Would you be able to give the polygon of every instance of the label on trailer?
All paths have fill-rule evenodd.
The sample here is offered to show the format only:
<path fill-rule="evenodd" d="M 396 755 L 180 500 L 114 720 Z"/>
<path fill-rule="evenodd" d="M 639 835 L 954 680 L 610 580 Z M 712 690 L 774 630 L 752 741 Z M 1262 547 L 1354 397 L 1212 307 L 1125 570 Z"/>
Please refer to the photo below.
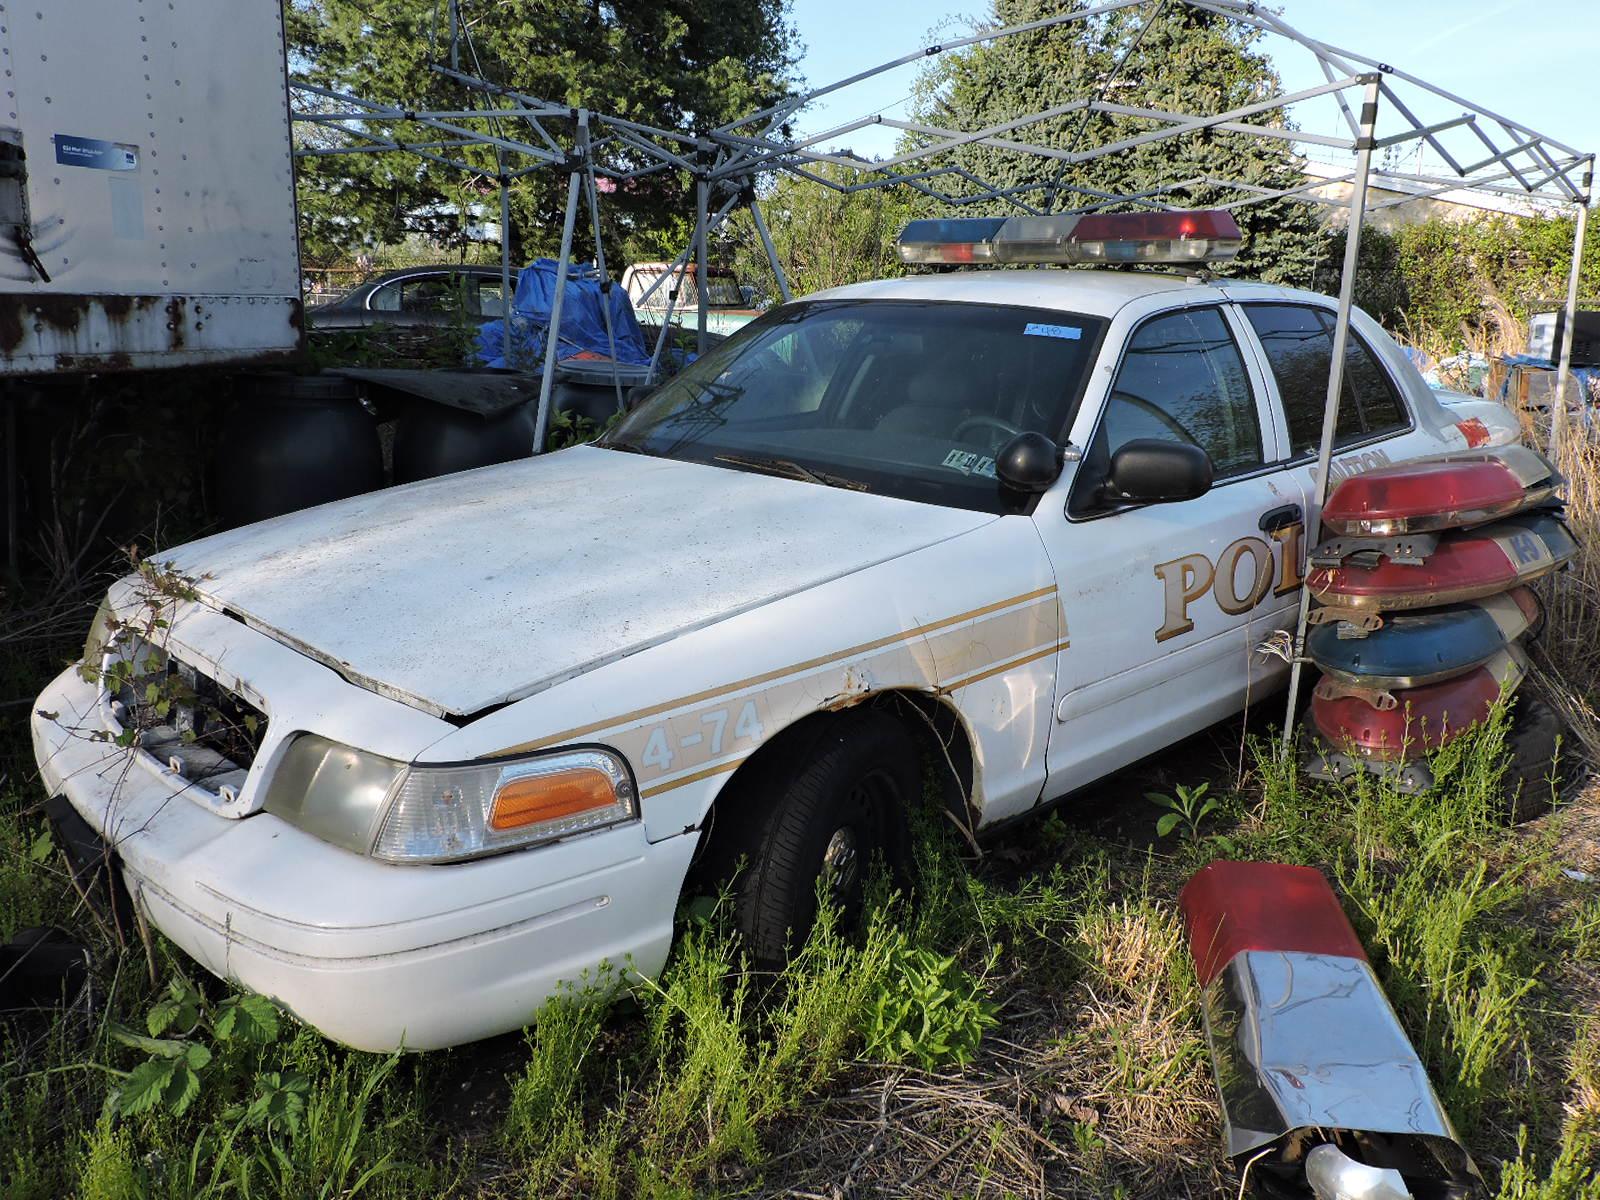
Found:
<path fill-rule="evenodd" d="M 58 133 L 53 136 L 57 164 L 114 171 L 132 171 L 138 169 L 138 150 L 134 145 Z"/>
<path fill-rule="evenodd" d="M 1080 340 L 1082 332 L 1081 328 L 1044 323 L 1030 323 L 1025 326 L 1024 335 L 1029 336 L 1041 336 L 1059 338 L 1069 340 Z"/>

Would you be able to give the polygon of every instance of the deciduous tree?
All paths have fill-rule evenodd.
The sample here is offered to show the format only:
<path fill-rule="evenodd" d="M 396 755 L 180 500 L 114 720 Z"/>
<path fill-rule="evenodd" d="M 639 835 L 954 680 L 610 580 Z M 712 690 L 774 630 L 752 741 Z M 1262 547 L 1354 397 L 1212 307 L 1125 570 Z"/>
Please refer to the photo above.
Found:
<path fill-rule="evenodd" d="M 683 133 L 708 128 L 775 100 L 794 85 L 795 41 L 783 0 L 462 0 L 461 69 L 560 105 L 585 106 Z M 307 260 L 322 260 L 373 245 L 394 244 L 415 233 L 446 244 L 464 240 L 475 204 L 489 221 L 498 220 L 495 154 L 481 148 L 464 154 L 483 173 L 470 176 L 404 152 L 300 158 L 299 171 L 302 236 Z M 284 0 L 291 68 L 312 82 L 372 100 L 439 109 L 471 107 L 476 94 L 429 68 L 448 56 L 448 0 Z M 692 203 L 692 184 L 679 172 L 660 172 L 606 196 L 607 240 L 660 228 Z M 515 182 L 513 193 L 514 260 L 556 251 L 567 181 L 559 171 L 540 171 Z M 406 130 L 412 141 L 437 140 L 448 135 L 416 124 Z M 301 126 L 298 138 L 327 140 L 328 132 Z M 507 134 L 529 141 L 526 126 L 508 121 Z M 584 222 L 580 222 L 579 252 L 593 252 Z"/>

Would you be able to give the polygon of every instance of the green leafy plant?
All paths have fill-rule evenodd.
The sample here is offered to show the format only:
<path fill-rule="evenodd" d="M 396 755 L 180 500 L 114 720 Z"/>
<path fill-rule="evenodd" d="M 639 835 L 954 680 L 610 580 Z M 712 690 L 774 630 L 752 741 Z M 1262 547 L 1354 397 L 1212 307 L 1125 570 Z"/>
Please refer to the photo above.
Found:
<path fill-rule="evenodd" d="M 267 998 L 252 994 L 234 994 L 211 1008 L 191 982 L 180 976 L 174 977 L 146 1015 L 146 1034 L 113 1024 L 110 1035 L 120 1044 L 146 1053 L 146 1059 L 124 1075 L 109 1102 L 120 1116 L 131 1116 L 158 1108 L 179 1116 L 195 1102 L 219 1052 L 232 1058 L 248 1048 L 267 1045 L 277 1040 L 280 1029 L 279 1013 Z M 258 1113 L 259 1122 L 290 1125 L 303 1110 L 304 1082 L 296 1086 L 291 1078 L 262 1076 L 262 1090 L 240 1116 Z M 296 1109 L 290 1098 L 298 1091 L 301 1105 Z"/>
<path fill-rule="evenodd" d="M 1192 788 L 1176 784 L 1176 797 L 1154 792 L 1144 793 L 1149 802 L 1167 810 L 1157 821 L 1156 832 L 1158 837 L 1168 837 L 1181 825 L 1186 829 L 1190 841 L 1200 841 L 1200 825 L 1205 818 L 1220 808 L 1219 800 L 1208 795 L 1209 783 L 1202 783 Z"/>
<path fill-rule="evenodd" d="M 866 1053 L 893 1062 L 913 1062 L 927 1070 L 951 1063 L 964 1064 L 973 1057 L 985 1031 L 997 1024 L 996 1006 L 987 1000 L 982 981 L 962 968 L 955 957 L 940 955 L 924 947 L 911 945 L 902 937 L 892 943 L 880 990 L 871 1002 L 866 1018 Z"/>
<path fill-rule="evenodd" d="M 614 412 L 604 423 L 597 423 L 585 415 L 566 410 L 551 413 L 546 440 L 546 451 L 553 451 L 591 442 L 611 431 L 620 420 L 623 414 Z"/>
<path fill-rule="evenodd" d="M 255 1093 L 248 1105 L 232 1107 L 224 1112 L 223 1117 L 241 1120 L 248 1127 L 262 1128 L 270 1132 L 284 1131 L 292 1135 L 299 1133 L 306 1111 L 306 1104 L 311 1084 L 309 1077 L 302 1073 L 271 1071 L 257 1076 Z"/>

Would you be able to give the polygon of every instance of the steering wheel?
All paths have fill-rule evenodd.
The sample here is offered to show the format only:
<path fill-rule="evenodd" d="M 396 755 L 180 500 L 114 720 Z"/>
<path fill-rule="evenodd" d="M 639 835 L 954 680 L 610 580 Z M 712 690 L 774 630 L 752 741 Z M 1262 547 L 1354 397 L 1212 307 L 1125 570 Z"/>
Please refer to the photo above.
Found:
<path fill-rule="evenodd" d="M 999 417 L 987 414 L 976 414 L 962 420 L 952 432 L 952 437 L 958 441 L 963 440 L 963 434 L 970 429 L 985 428 L 998 431 L 1004 435 L 1007 440 L 1024 432 L 1019 427 Z"/>

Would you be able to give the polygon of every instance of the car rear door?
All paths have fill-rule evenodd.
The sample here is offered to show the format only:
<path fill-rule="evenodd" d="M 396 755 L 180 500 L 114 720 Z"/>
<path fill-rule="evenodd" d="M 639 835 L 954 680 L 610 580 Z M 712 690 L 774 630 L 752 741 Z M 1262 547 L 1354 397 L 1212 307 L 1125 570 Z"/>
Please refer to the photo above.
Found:
<path fill-rule="evenodd" d="M 1109 378 L 1098 403 L 1089 394 L 1073 426 L 1072 442 L 1084 448 L 1062 506 L 1055 488 L 1033 515 L 1057 574 L 1068 643 L 1058 656 L 1056 706 L 1047 753 L 1046 799 L 1065 794 L 1238 710 L 1255 688 L 1265 690 L 1283 663 L 1253 653 L 1258 643 L 1294 618 L 1301 490 L 1284 478 L 1278 435 L 1259 361 L 1244 347 L 1245 329 L 1233 307 L 1213 298 L 1114 322 L 1097 376 Z M 1200 445 L 1212 457 L 1216 480 L 1207 494 L 1186 502 L 1128 507 L 1108 505 L 1096 497 L 1113 452 L 1123 442 L 1146 436 Z"/>
<path fill-rule="evenodd" d="M 1326 402 L 1335 316 L 1334 307 L 1285 294 L 1282 299 L 1252 299 L 1238 304 L 1247 345 L 1259 363 L 1283 453 L 1282 467 L 1308 507 L 1315 489 L 1317 452 Z M 1358 311 L 1352 317 L 1330 473 L 1333 487 L 1344 477 L 1448 448 L 1418 422 L 1387 355 L 1394 347 L 1371 319 Z"/>

